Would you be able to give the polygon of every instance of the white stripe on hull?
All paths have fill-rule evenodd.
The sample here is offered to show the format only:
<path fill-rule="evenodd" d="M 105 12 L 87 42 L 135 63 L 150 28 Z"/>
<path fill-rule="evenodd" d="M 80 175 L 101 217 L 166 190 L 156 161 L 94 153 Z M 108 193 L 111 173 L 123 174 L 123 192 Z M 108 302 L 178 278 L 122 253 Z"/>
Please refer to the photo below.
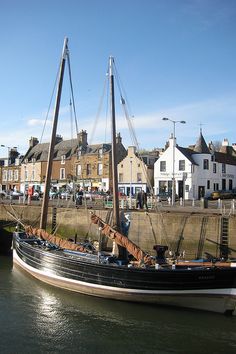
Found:
<path fill-rule="evenodd" d="M 36 278 L 48 284 L 68 290 L 94 296 L 110 299 L 137 302 L 154 303 L 158 304 L 190 308 L 210 311 L 224 313 L 227 311 L 234 311 L 233 314 L 236 315 L 236 289 L 220 289 L 198 290 L 153 290 L 133 289 L 121 288 L 83 282 L 58 276 L 47 271 L 42 271 L 34 268 L 25 263 L 17 254 L 15 250 L 13 252 L 13 259 L 15 263 Z"/>

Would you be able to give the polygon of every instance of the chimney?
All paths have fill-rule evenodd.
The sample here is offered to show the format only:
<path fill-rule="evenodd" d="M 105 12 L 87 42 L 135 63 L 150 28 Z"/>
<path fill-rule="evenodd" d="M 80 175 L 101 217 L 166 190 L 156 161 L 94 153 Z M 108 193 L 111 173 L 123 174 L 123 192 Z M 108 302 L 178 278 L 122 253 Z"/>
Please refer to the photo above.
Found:
<path fill-rule="evenodd" d="M 78 141 L 78 145 L 81 146 L 86 146 L 88 145 L 87 140 L 87 134 L 86 130 L 81 130 L 80 134 L 79 132 L 78 134 L 78 138 L 77 136 Z"/>
<path fill-rule="evenodd" d="M 228 139 L 224 138 L 222 144 L 222 146 L 229 146 L 229 142 Z"/>
<path fill-rule="evenodd" d="M 128 156 L 132 156 L 135 155 L 136 151 L 136 147 L 134 146 L 129 146 L 128 149 Z"/>
<path fill-rule="evenodd" d="M 29 147 L 32 148 L 38 144 L 39 142 L 37 138 L 35 137 L 31 137 L 31 139 L 29 141 Z"/>
<path fill-rule="evenodd" d="M 116 140 L 116 144 L 121 144 L 122 143 L 122 139 L 120 133 L 117 133 Z"/>
<path fill-rule="evenodd" d="M 63 137 L 60 135 L 56 135 L 55 144 L 57 144 L 61 142 L 62 140 L 63 142 Z"/>

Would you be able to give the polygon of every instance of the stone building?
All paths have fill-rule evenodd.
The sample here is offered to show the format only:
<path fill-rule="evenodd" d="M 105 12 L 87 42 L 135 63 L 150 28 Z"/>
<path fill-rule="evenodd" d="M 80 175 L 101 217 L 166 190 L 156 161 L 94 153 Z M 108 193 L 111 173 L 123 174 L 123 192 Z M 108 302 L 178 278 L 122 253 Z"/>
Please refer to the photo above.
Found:
<path fill-rule="evenodd" d="M 15 191 L 19 191 L 20 189 L 20 169 L 21 157 L 16 147 L 12 148 L 8 148 L 8 156 L 5 158 L 1 159 L 1 171 L 0 175 L 1 179 L 1 190 L 6 191 L 4 192 Z"/>
<path fill-rule="evenodd" d="M 138 154 L 135 146 L 129 146 L 128 149 L 128 153 L 126 157 L 118 164 L 118 181 L 119 191 L 130 197 L 130 189 L 131 191 L 131 195 L 136 195 L 139 191 L 143 190 L 146 192 L 151 192 L 153 187 L 154 169 L 154 164 L 158 158 L 159 154 L 159 151 L 145 152 Z"/>
<path fill-rule="evenodd" d="M 111 149 L 112 147 L 110 143 L 104 143 L 98 144 L 88 145 L 87 140 L 87 132 L 82 130 L 79 134 L 79 145 L 75 162 L 76 176 L 76 184 L 88 190 L 111 191 L 112 189 L 112 182 Z M 117 162 L 121 161 L 127 153 L 125 148 L 122 143 L 122 138 L 118 133 L 116 139 L 117 158 Z"/>

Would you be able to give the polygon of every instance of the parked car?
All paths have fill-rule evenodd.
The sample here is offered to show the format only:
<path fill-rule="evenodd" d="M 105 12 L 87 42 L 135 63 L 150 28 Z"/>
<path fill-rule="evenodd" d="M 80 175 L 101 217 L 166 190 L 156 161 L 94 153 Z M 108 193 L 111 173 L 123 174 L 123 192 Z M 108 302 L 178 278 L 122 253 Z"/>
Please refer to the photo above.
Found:
<path fill-rule="evenodd" d="M 0 198 L 3 199 L 7 198 L 8 195 L 7 194 L 5 191 L 0 191 Z"/>
<path fill-rule="evenodd" d="M 66 199 L 71 199 L 73 196 L 73 194 L 69 192 L 61 192 L 60 194 L 60 198 L 63 199 L 68 200 Z"/>
<path fill-rule="evenodd" d="M 215 191 L 211 193 L 210 198 L 210 199 L 214 200 L 223 199 L 230 199 L 235 197 L 236 195 L 234 192 L 230 191 L 226 191 L 220 190 L 222 191 L 217 190 L 219 191 Z"/>
<path fill-rule="evenodd" d="M 159 201 L 166 201 L 170 198 L 171 201 L 172 197 L 172 192 L 161 192 L 156 195 L 156 196 Z M 178 200 L 179 199 L 178 195 L 175 195 L 175 200 Z"/>
<path fill-rule="evenodd" d="M 60 193 L 55 191 L 50 191 L 49 194 L 50 199 L 54 199 L 59 197 L 60 195 Z"/>
<path fill-rule="evenodd" d="M 18 191 L 13 191 L 12 194 L 14 196 L 23 196 L 23 193 Z"/>

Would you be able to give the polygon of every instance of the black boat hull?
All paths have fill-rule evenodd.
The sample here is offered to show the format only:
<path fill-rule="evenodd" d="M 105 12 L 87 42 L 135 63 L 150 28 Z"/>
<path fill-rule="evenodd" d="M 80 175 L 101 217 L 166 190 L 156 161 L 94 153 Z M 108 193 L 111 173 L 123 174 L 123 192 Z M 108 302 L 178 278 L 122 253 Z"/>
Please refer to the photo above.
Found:
<path fill-rule="evenodd" d="M 14 263 L 38 279 L 49 284 L 68 290 L 90 295 L 119 300 L 150 303 L 184 307 L 224 313 L 228 312 L 236 315 L 236 268 L 220 268 L 214 267 L 206 268 L 202 267 L 187 269 L 188 268 L 175 269 L 136 268 L 113 264 L 103 264 L 93 261 L 88 261 L 82 257 L 67 256 L 64 252 L 59 250 L 55 251 L 46 250 L 15 237 L 13 257 Z"/>

